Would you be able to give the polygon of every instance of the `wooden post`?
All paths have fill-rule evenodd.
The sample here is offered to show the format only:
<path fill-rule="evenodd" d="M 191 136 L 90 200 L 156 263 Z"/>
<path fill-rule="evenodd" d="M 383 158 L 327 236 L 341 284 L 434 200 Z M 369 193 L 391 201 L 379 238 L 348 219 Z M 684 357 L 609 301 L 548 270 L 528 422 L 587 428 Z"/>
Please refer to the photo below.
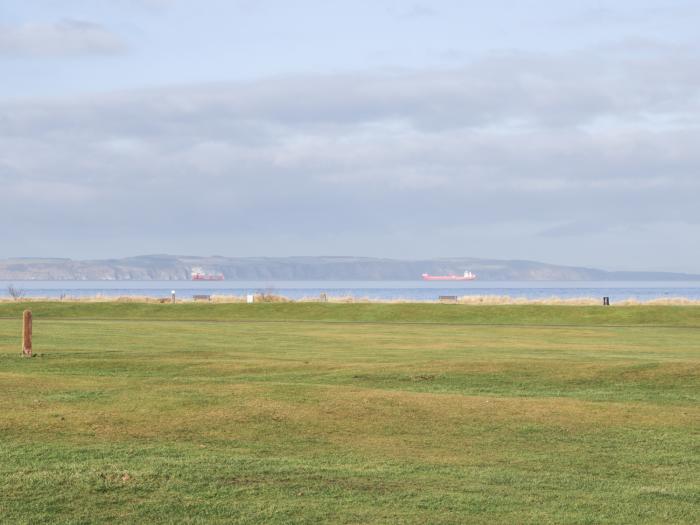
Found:
<path fill-rule="evenodd" d="M 32 357 L 33 354 L 32 349 L 32 314 L 31 310 L 25 310 L 23 314 L 23 336 L 22 353 L 24 357 Z"/>

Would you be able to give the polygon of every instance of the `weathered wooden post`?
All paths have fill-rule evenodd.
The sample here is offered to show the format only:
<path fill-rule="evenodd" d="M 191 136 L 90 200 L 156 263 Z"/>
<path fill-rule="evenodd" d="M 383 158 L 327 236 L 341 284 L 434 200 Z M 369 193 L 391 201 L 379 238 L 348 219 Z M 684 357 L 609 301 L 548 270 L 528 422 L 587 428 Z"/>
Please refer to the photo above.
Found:
<path fill-rule="evenodd" d="M 24 357 L 33 357 L 32 346 L 32 314 L 31 310 L 25 310 L 23 313 L 23 332 L 22 353 Z"/>

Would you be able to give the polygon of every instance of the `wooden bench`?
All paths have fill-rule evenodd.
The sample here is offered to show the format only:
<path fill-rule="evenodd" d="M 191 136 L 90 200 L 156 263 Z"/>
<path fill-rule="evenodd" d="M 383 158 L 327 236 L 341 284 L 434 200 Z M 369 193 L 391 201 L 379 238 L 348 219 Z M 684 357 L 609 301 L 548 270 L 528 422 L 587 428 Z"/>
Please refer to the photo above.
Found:
<path fill-rule="evenodd" d="M 193 300 L 196 301 L 211 301 L 211 296 L 209 295 L 193 295 Z"/>
<path fill-rule="evenodd" d="M 458 296 L 439 296 L 439 298 L 438 298 L 440 302 L 452 302 L 456 303 L 458 300 Z"/>

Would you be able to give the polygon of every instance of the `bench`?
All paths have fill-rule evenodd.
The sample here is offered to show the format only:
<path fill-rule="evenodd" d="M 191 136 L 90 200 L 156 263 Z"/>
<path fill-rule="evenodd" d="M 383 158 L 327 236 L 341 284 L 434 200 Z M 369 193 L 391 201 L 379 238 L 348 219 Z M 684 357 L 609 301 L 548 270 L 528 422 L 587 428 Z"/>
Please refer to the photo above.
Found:
<path fill-rule="evenodd" d="M 193 300 L 196 301 L 211 301 L 211 296 L 209 295 L 193 295 Z"/>
<path fill-rule="evenodd" d="M 456 303 L 458 300 L 458 296 L 439 296 L 438 298 L 440 302 L 452 302 Z"/>

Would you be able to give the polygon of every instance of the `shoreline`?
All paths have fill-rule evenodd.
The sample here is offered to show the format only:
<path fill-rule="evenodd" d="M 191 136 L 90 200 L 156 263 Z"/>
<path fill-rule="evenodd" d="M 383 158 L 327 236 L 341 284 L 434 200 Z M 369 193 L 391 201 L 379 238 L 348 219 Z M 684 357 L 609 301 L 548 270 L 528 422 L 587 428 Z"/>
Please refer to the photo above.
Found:
<path fill-rule="evenodd" d="M 515 297 L 506 295 L 482 295 L 448 296 L 444 299 L 382 299 L 353 296 L 311 296 L 294 299 L 283 295 L 257 293 L 253 295 L 253 304 L 268 303 L 318 303 L 341 304 L 430 304 L 482 306 L 515 305 L 590 306 L 603 305 L 602 297 L 574 297 L 566 298 L 555 296 L 540 298 Z M 172 304 L 171 297 L 143 295 L 114 296 L 97 294 L 93 296 L 65 296 L 61 297 L 39 296 L 24 296 L 20 298 L 0 297 L 0 304 L 53 302 L 58 303 L 124 303 L 147 304 Z M 678 297 L 654 298 L 645 300 L 630 298 L 611 301 L 610 306 L 700 306 L 700 300 L 679 296 Z M 244 304 L 248 301 L 246 295 L 229 295 L 211 294 L 208 299 L 198 299 L 191 297 L 177 297 L 174 303 L 203 304 Z"/>

